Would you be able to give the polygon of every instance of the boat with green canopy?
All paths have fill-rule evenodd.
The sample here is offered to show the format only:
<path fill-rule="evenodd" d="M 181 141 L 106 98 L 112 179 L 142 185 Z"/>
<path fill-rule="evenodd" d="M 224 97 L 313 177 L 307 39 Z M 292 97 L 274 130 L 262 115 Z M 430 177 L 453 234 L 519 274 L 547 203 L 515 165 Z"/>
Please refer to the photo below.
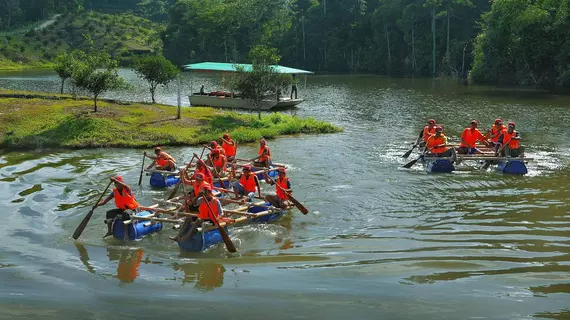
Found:
<path fill-rule="evenodd" d="M 242 109 L 255 109 L 254 105 L 249 100 L 241 98 L 239 93 L 224 90 L 208 92 L 204 92 L 202 87 L 199 92 L 194 92 L 192 86 L 191 80 L 191 94 L 189 97 L 190 104 L 194 106 L 206 106 L 223 108 Z M 235 73 L 243 70 L 247 72 L 253 69 L 251 64 L 244 64 L 209 62 L 204 62 L 200 63 L 184 65 L 184 69 L 191 72 L 217 72 L 222 73 L 222 78 L 227 73 Z M 267 98 L 261 101 L 261 110 L 279 109 L 293 107 L 303 102 L 303 98 L 294 98 L 279 96 L 274 98 Z M 305 75 L 304 83 L 306 88 L 306 75 L 313 74 L 313 72 L 304 70 L 277 65 L 272 65 L 273 70 L 278 73 L 296 75 Z"/>

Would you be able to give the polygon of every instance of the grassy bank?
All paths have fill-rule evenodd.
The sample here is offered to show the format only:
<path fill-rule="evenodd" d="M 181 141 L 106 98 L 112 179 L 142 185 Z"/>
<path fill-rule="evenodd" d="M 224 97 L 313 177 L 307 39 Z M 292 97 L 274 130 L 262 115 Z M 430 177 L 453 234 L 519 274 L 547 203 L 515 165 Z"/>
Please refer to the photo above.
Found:
<path fill-rule="evenodd" d="M 220 138 L 223 133 L 228 132 L 240 142 L 252 142 L 261 137 L 272 138 L 281 135 L 304 133 L 335 133 L 343 130 L 328 123 L 309 118 L 304 119 L 279 113 L 264 115 L 261 121 L 254 115 L 223 111 L 217 109 L 202 107 L 182 108 L 182 120 L 175 119 L 177 108 L 172 106 L 139 104 L 141 103 L 123 104 L 102 101 L 98 103 L 99 111 L 94 114 L 92 102 L 88 100 L 77 100 L 65 95 L 56 95 L 31 92 L 15 92 L 0 89 L 0 147 L 25 149 L 34 148 L 84 148 L 107 147 L 151 147 L 157 145 L 196 145 Z M 20 98 L 25 95 L 35 98 Z"/>

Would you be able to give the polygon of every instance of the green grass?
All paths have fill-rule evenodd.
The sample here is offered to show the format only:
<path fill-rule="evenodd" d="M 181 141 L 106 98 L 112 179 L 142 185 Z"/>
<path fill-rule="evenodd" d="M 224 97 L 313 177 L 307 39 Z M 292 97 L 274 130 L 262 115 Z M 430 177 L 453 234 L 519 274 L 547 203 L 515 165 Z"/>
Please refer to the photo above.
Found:
<path fill-rule="evenodd" d="M 19 70 L 33 68 L 50 68 L 53 60 L 58 54 L 75 49 L 87 51 L 92 48 L 96 50 L 103 50 L 109 53 L 123 65 L 130 65 L 133 57 L 138 54 L 160 51 L 162 46 L 159 34 L 163 27 L 146 19 L 129 14 L 108 14 L 92 12 L 78 14 L 63 14 L 52 24 L 41 30 L 32 30 L 21 33 L 16 32 L 0 34 L 0 70 Z"/>
<path fill-rule="evenodd" d="M 0 98 L 0 147 L 24 149 L 53 148 L 139 147 L 150 147 L 158 145 L 197 145 L 220 139 L 223 134 L 228 132 L 239 142 L 253 142 L 261 137 L 274 138 L 282 135 L 301 134 L 334 133 L 344 130 L 331 124 L 311 118 L 304 118 L 278 113 L 263 116 L 259 121 L 256 115 L 238 113 L 203 107 L 183 108 L 181 120 L 175 119 L 177 108 L 171 106 L 134 103 L 129 105 L 108 103 L 103 101 L 98 103 L 99 111 L 94 114 L 92 100 L 74 100 L 69 96 L 16 91 L 0 90 L 0 95 L 33 95 L 38 98 Z M 58 101 L 41 97 L 60 97 Z"/>

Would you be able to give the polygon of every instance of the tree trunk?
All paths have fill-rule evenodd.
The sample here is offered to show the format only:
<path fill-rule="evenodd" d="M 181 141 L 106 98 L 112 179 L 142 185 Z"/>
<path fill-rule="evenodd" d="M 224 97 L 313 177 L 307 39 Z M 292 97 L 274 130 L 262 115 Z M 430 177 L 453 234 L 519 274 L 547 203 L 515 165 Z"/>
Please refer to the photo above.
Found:
<path fill-rule="evenodd" d="M 225 56 L 225 61 L 227 64 L 228 60 L 227 44 L 227 40 L 224 40 L 224 44 Z"/>
<path fill-rule="evenodd" d="M 416 73 L 416 60 L 415 41 L 415 22 L 413 19 L 413 13 L 412 16 L 412 32 L 411 36 L 412 46 L 412 65 L 413 75 L 417 74 Z"/>
<path fill-rule="evenodd" d="M 261 120 L 261 104 L 259 103 L 258 102 L 256 107 L 258 111 L 258 119 Z"/>
<path fill-rule="evenodd" d="M 302 29 L 303 47 L 303 60 L 306 61 L 306 50 L 305 33 L 305 16 L 303 16 L 302 19 Z"/>
<path fill-rule="evenodd" d="M 387 46 L 387 52 L 388 56 L 387 69 L 388 74 L 390 74 L 391 58 L 390 42 L 388 28 L 387 29 L 387 24 L 384 20 L 384 28 Z"/>
<path fill-rule="evenodd" d="M 63 94 L 64 86 L 65 78 L 62 78 L 61 87 L 60 94 Z"/>
<path fill-rule="evenodd" d="M 446 51 L 446 55 L 449 59 L 449 54 L 450 36 L 450 10 L 448 10 L 447 13 L 447 38 Z"/>
<path fill-rule="evenodd" d="M 152 104 L 155 104 L 155 94 L 156 86 L 151 85 L 150 90 L 152 102 Z"/>
<path fill-rule="evenodd" d="M 436 75 L 436 39 L 435 20 L 436 17 L 435 12 L 435 7 L 433 7 L 432 10 L 432 20 L 431 24 L 432 34 L 432 76 L 435 77 Z"/>
<path fill-rule="evenodd" d="M 181 78 L 180 74 L 178 74 L 177 79 L 177 119 L 181 119 Z"/>
<path fill-rule="evenodd" d="M 97 103 L 98 95 L 94 95 L 94 112 L 97 112 L 98 108 L 97 110 Z"/>

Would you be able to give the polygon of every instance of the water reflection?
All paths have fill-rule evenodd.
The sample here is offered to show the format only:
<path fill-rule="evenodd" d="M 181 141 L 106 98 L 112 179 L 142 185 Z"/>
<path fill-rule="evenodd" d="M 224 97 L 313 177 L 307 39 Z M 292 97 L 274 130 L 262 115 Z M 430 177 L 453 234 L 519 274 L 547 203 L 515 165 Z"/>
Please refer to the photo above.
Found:
<path fill-rule="evenodd" d="M 181 271 L 185 274 L 182 280 L 182 284 L 195 283 L 194 287 L 202 291 L 210 291 L 222 286 L 226 270 L 222 264 L 214 262 L 198 262 L 196 263 L 192 263 L 182 264 L 176 263 L 172 265 L 173 269 L 177 271 Z"/>
<path fill-rule="evenodd" d="M 117 249 L 111 247 L 107 247 L 107 255 L 110 261 L 118 261 L 116 277 L 123 283 L 132 283 L 136 279 L 139 274 L 139 268 L 143 257 L 144 251 L 143 249 L 127 250 L 123 248 Z"/>

